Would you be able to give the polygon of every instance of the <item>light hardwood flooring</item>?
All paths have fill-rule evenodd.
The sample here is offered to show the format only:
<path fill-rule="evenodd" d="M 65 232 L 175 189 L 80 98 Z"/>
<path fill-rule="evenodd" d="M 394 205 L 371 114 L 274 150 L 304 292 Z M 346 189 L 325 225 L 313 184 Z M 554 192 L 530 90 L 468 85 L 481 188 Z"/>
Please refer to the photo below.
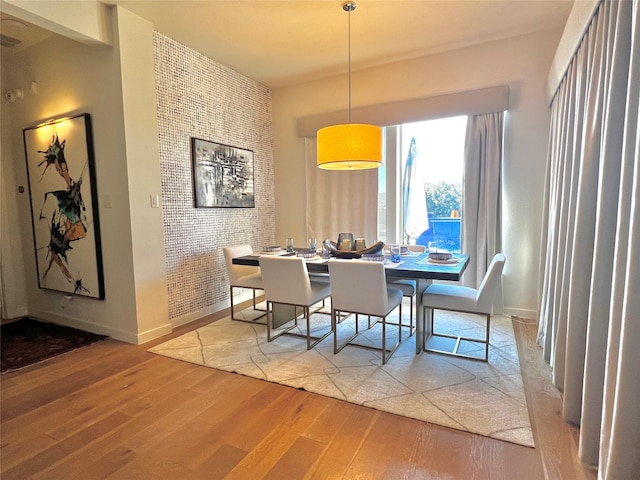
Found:
<path fill-rule="evenodd" d="M 536 448 L 529 448 L 381 412 L 283 386 L 150 354 L 146 349 L 224 316 L 220 314 L 176 329 L 171 335 L 137 347 L 109 339 L 1 377 L 1 480 L 20 479 L 230 479 L 545 479 L 596 479 L 596 473 L 584 467 L 577 458 L 577 431 L 562 420 L 559 394 L 550 382 L 550 371 L 535 343 L 535 325 L 514 321 Z"/>

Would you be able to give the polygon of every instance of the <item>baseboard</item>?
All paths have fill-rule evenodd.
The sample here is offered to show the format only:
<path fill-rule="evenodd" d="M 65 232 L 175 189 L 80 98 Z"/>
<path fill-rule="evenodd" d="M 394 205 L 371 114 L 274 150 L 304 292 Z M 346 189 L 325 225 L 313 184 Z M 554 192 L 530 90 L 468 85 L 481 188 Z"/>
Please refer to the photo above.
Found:
<path fill-rule="evenodd" d="M 2 317 L 0 320 L 0 324 L 4 325 L 5 324 L 14 322 L 28 316 L 26 309 L 24 309 L 20 308 L 11 313 L 11 316 Z M 8 315 L 6 311 L 2 311 L 3 316 L 4 315 Z"/>
<path fill-rule="evenodd" d="M 140 333 L 124 331 L 107 326 L 88 322 L 74 317 L 62 316 L 49 312 L 39 311 L 28 314 L 28 316 L 35 319 L 60 325 L 79 329 L 85 331 L 102 335 L 108 336 L 113 339 L 132 344 L 141 344 L 155 339 L 172 332 L 172 325 L 168 323 L 157 328 L 144 332 Z"/>
<path fill-rule="evenodd" d="M 229 301 L 225 301 L 172 320 L 168 323 L 154 329 L 139 333 L 119 330 L 105 325 L 100 325 L 69 316 L 61 316 L 54 313 L 42 311 L 36 312 L 29 314 L 33 318 L 98 334 L 105 335 L 117 340 L 132 344 L 142 344 L 171 333 L 174 328 L 199 320 L 207 316 L 218 313 L 230 307 Z M 248 291 L 247 293 L 239 295 L 234 298 L 234 304 L 239 305 L 244 302 L 251 302 L 252 298 L 252 292 Z"/>
<path fill-rule="evenodd" d="M 142 344 L 171 333 L 173 331 L 173 327 L 171 323 L 166 324 L 156 328 L 136 335 L 136 344 Z"/>
<path fill-rule="evenodd" d="M 221 302 L 208 307 L 197 311 L 171 320 L 171 324 L 172 324 L 174 328 L 199 320 L 205 317 L 219 312 L 226 309 L 229 309 L 230 305 L 228 301 L 224 301 L 226 302 Z M 243 301 L 242 298 L 235 300 L 234 305 Z M 252 297 L 250 294 L 248 298 L 250 301 Z"/>
<path fill-rule="evenodd" d="M 20 320 L 28 316 L 29 315 L 25 314 L 20 316 L 11 318 L 4 318 L 0 320 L 0 325 L 4 325 L 12 323 Z"/>
<path fill-rule="evenodd" d="M 230 306 L 229 300 L 228 301 L 220 302 L 211 306 L 171 320 L 171 323 L 174 328 L 199 320 L 207 316 L 218 313 L 226 309 L 228 310 Z M 239 305 L 245 302 L 251 302 L 253 298 L 253 293 L 249 290 L 246 294 L 242 294 L 234 297 L 234 305 Z M 260 296 L 257 297 L 257 303 L 261 300 Z"/>
<path fill-rule="evenodd" d="M 96 324 L 72 317 L 66 316 L 61 316 L 54 313 L 43 311 L 36 311 L 28 314 L 29 317 L 34 319 L 52 323 L 73 328 L 81 329 L 81 330 L 97 334 L 111 336 L 110 329 L 103 325 Z"/>
<path fill-rule="evenodd" d="M 503 314 L 507 316 L 518 317 L 524 319 L 531 319 L 536 321 L 538 317 L 536 310 L 518 309 L 516 308 L 504 307 Z"/>

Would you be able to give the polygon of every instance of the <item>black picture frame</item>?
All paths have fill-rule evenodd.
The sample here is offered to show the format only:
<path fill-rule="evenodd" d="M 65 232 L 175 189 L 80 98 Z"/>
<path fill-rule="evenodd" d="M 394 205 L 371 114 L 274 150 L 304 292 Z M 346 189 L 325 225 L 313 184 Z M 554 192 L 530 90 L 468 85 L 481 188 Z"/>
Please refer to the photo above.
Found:
<path fill-rule="evenodd" d="M 191 150 L 193 170 L 193 184 L 194 204 L 195 208 L 255 208 L 254 177 L 254 155 L 252 150 L 232 146 L 192 137 L 191 142 Z"/>
<path fill-rule="evenodd" d="M 105 296 L 94 154 L 91 119 L 88 112 L 23 129 L 23 135 L 30 201 L 38 283 L 39 288 L 103 300 Z"/>

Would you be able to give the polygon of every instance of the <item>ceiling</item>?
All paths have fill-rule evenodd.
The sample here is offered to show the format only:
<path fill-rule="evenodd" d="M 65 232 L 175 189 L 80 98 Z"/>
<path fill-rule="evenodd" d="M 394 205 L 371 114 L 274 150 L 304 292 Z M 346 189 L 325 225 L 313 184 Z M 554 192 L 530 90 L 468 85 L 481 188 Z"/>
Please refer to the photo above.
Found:
<path fill-rule="evenodd" d="M 1 51 L 2 56 L 14 54 L 20 52 L 29 47 L 47 38 L 51 37 L 53 33 L 7 14 L 4 12 L 0 12 L 0 33 L 2 34 Z"/>
<path fill-rule="evenodd" d="M 348 68 L 349 14 L 342 10 L 342 0 L 281 0 L 179 1 L 103 0 L 110 5 L 117 4 L 152 22 L 157 31 L 273 89 L 346 72 Z M 564 27 L 574 0 L 469 0 L 357 0 L 357 8 L 351 15 L 351 63 L 353 71 L 365 68 L 533 32 Z M 13 34 L 22 36 L 25 49 L 30 43 L 30 28 Z M 41 42 L 43 32 L 37 29 L 38 38 Z M 2 34 L 7 29 L 3 22 Z M 3 55 L 8 48 L 2 47 Z"/>

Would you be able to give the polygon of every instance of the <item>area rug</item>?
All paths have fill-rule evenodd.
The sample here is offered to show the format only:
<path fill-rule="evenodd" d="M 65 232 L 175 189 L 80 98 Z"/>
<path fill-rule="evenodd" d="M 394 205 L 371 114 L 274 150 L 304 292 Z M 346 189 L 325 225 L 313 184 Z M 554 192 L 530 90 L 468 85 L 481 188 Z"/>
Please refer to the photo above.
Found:
<path fill-rule="evenodd" d="M 151 348 L 151 352 L 180 360 L 281 384 L 379 410 L 530 447 L 534 444 L 511 320 L 506 317 L 492 316 L 490 355 L 488 363 L 431 353 L 415 354 L 415 336 L 409 336 L 409 329 L 404 327 L 402 343 L 385 365 L 381 365 L 380 352 L 350 345 L 334 356 L 332 334 L 308 352 L 305 339 L 286 335 L 267 343 L 265 326 L 223 319 Z M 437 329 L 452 332 L 462 331 L 477 338 L 483 326 L 479 317 L 438 312 Z M 367 329 L 367 318 L 361 316 L 358 342 L 367 345 L 379 344 L 381 336 L 381 323 Z M 329 329 L 330 317 L 315 314 L 312 330 L 315 334 Z M 339 324 L 338 337 L 343 339 L 352 332 L 352 320 Z M 398 336 L 396 328 L 388 326 L 387 337 L 391 341 Z M 465 351 L 481 353 L 481 345 L 468 344 Z"/>
<path fill-rule="evenodd" d="M 1 370 L 2 374 L 22 368 L 99 341 L 108 337 L 87 332 L 72 328 L 25 318 L 0 326 L 1 348 Z"/>

